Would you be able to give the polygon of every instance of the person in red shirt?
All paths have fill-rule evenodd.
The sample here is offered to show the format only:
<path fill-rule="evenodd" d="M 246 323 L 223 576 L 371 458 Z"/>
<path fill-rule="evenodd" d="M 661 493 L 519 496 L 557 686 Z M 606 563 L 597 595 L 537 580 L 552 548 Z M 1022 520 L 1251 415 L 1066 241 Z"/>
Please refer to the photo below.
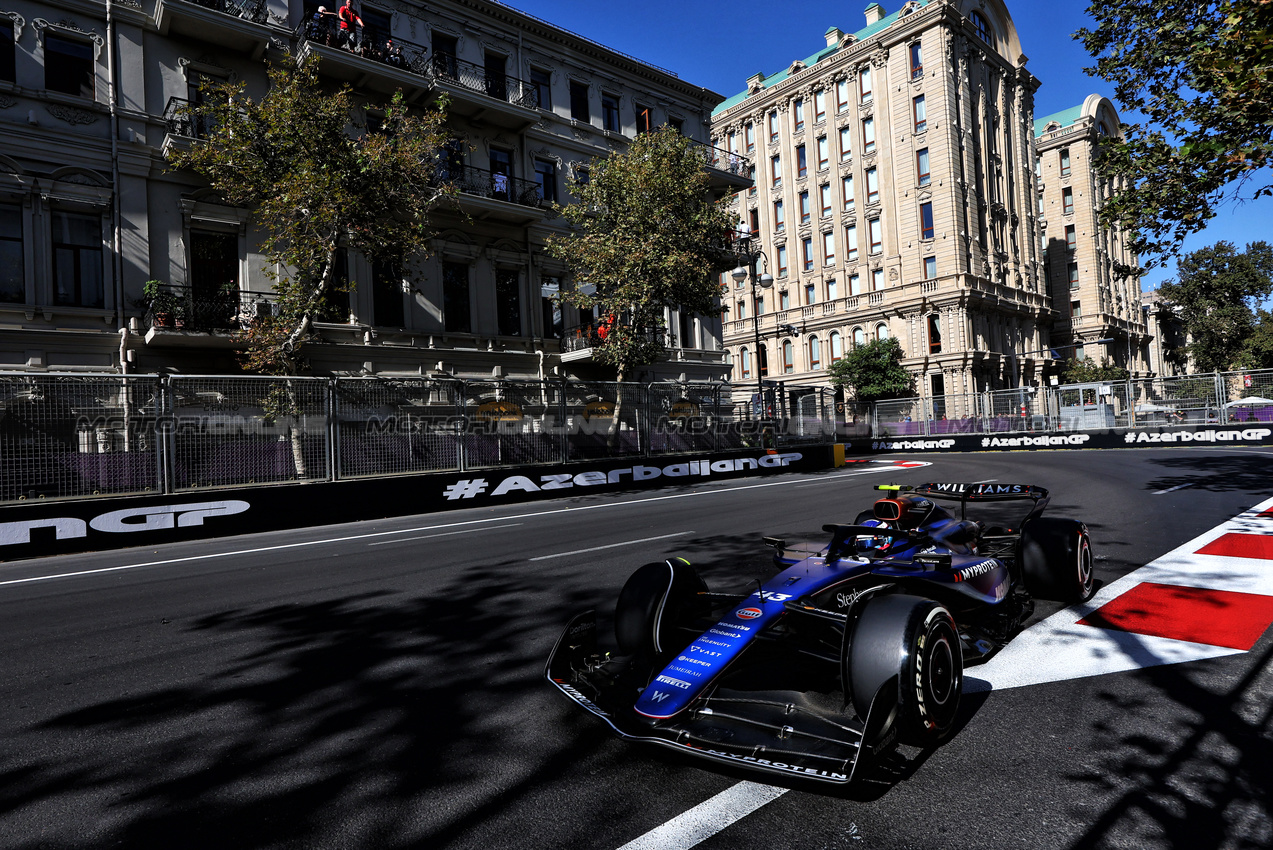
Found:
<path fill-rule="evenodd" d="M 354 52 L 358 52 L 361 47 L 363 22 L 354 9 L 351 0 L 345 0 L 338 13 L 339 23 L 339 43 Z"/>

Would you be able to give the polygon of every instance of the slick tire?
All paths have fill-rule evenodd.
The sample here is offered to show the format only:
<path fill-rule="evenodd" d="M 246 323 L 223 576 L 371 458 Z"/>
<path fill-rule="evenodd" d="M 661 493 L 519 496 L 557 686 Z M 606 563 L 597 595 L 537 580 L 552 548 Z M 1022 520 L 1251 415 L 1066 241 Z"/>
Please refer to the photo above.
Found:
<path fill-rule="evenodd" d="M 681 650 L 687 645 L 691 636 L 681 629 L 706 612 L 706 602 L 699 594 L 707 592 L 707 587 L 695 569 L 685 559 L 676 558 L 644 565 L 631 575 L 619 595 L 615 611 L 615 635 L 621 653 L 653 659 Z"/>
<path fill-rule="evenodd" d="M 1035 598 L 1071 604 L 1086 601 L 1094 592 L 1093 558 L 1089 534 L 1085 525 L 1077 521 L 1064 519 L 1036 518 L 1023 525 L 1017 560 L 1026 589 Z"/>
<path fill-rule="evenodd" d="M 949 611 L 936 601 L 908 595 L 887 595 L 874 598 L 867 602 L 856 624 L 849 647 L 849 674 L 854 707 L 859 717 L 865 719 L 876 692 L 893 677 L 898 677 L 897 734 L 902 743 L 923 747 L 935 746 L 945 739 L 953 728 L 958 712 L 962 688 L 963 656 L 956 626 Z"/>

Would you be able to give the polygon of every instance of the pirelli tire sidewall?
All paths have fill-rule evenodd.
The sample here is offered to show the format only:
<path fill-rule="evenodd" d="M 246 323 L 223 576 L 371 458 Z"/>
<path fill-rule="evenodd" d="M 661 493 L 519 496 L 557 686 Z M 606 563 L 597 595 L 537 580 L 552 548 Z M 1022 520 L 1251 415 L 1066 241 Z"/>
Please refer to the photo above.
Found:
<path fill-rule="evenodd" d="M 900 742 L 923 747 L 936 745 L 946 738 L 954 727 L 959 708 L 963 674 L 962 651 L 955 622 L 950 612 L 938 602 L 920 597 L 897 594 L 879 597 L 868 601 L 856 625 L 850 646 L 850 676 L 854 707 L 860 717 L 864 717 L 876 692 L 895 674 L 898 678 L 898 702 L 897 731 Z"/>
<path fill-rule="evenodd" d="M 1036 598 L 1070 604 L 1081 602 L 1091 597 L 1095 588 L 1093 565 L 1094 561 L 1089 533 L 1084 523 L 1075 520 L 1038 517 L 1024 524 L 1018 550 L 1017 561 L 1027 591 Z"/>
<path fill-rule="evenodd" d="M 617 600 L 614 619 L 616 640 L 622 653 L 653 660 L 683 649 L 689 641 L 680 628 L 702 614 L 704 605 L 699 594 L 707 592 L 707 587 L 695 569 L 685 559 L 673 558 L 658 562 L 648 563 L 634 572 L 625 584 Z"/>

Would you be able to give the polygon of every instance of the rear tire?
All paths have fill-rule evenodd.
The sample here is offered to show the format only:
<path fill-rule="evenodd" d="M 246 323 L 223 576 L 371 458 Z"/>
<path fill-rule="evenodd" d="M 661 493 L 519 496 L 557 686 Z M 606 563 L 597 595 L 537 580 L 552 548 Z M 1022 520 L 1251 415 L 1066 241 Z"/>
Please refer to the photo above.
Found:
<path fill-rule="evenodd" d="M 1093 559 L 1089 534 L 1085 525 L 1078 521 L 1063 519 L 1037 518 L 1024 524 L 1018 551 L 1018 562 L 1026 590 L 1035 598 L 1071 604 L 1086 601 L 1094 592 Z"/>
<path fill-rule="evenodd" d="M 691 637 L 680 629 L 706 612 L 707 602 L 698 594 L 707 592 L 707 587 L 695 569 L 684 559 L 674 558 L 644 565 L 632 574 L 619 594 L 615 611 L 615 632 L 620 651 L 628 655 L 637 655 L 651 659 L 683 649 Z"/>
<path fill-rule="evenodd" d="M 899 682 L 897 725 L 898 738 L 904 743 L 924 747 L 936 745 L 949 735 L 957 716 L 962 688 L 963 658 L 957 629 L 951 614 L 944 606 L 932 600 L 906 595 L 888 595 L 874 598 L 867 602 L 856 624 L 850 645 L 849 675 L 854 708 L 864 721 L 876 693 L 896 675 Z"/>

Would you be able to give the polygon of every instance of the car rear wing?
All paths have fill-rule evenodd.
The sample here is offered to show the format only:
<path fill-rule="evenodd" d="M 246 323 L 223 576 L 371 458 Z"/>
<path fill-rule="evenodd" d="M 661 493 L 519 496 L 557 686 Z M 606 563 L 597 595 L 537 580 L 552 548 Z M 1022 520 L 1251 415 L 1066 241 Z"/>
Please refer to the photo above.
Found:
<path fill-rule="evenodd" d="M 1039 516 L 1050 502 L 1049 492 L 1044 488 L 1033 485 L 1021 484 L 936 482 L 917 485 L 900 485 L 896 484 L 876 485 L 875 490 L 894 492 L 908 492 L 934 499 L 961 503 L 961 519 L 966 517 L 967 504 L 972 503 L 1032 500 L 1033 504 L 1028 514 L 1022 521 Z"/>

